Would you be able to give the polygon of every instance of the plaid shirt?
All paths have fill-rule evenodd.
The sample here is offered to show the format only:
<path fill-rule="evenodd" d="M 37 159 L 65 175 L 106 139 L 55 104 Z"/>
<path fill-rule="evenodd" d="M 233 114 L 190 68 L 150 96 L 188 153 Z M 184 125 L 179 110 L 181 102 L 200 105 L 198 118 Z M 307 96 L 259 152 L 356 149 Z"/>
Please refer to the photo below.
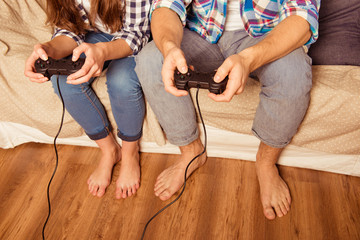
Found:
<path fill-rule="evenodd" d="M 312 33 L 312 36 L 306 45 L 310 45 L 311 43 L 315 42 L 318 36 L 318 12 L 320 5 L 320 0 L 240 0 L 240 12 L 244 25 L 246 31 L 253 37 L 260 37 L 272 30 L 277 24 L 288 16 L 295 15 L 302 17 L 309 22 Z M 150 14 L 156 9 L 162 7 L 170 8 L 178 14 L 184 26 L 187 24 L 188 28 L 199 33 L 200 35 L 211 43 L 216 43 L 220 37 L 224 29 L 226 13 L 227 0 L 154 0 L 152 6 Z"/>
<path fill-rule="evenodd" d="M 151 0 L 126 0 L 125 10 L 125 14 L 122 28 L 120 31 L 110 34 L 114 36 L 113 40 L 120 39 L 124 39 L 128 44 L 133 51 L 134 55 L 138 53 L 144 45 L 148 42 L 150 35 L 150 29 L 149 12 L 151 4 Z M 85 34 L 75 35 L 77 34 L 64 29 L 56 28 L 52 38 L 57 36 L 64 35 L 70 37 L 75 40 L 79 46 L 85 40 Z M 89 19 L 88 15 L 83 6 L 79 3 L 78 8 L 81 16 L 85 23 L 89 23 Z M 97 29 L 90 29 L 94 31 L 100 31 Z"/>

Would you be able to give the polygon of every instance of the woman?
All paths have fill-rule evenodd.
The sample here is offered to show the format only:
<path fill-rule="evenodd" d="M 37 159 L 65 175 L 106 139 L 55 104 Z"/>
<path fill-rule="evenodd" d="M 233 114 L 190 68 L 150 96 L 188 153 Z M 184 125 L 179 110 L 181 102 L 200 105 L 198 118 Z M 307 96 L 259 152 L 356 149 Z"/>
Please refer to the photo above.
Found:
<path fill-rule="evenodd" d="M 139 140 L 142 134 L 142 127 L 145 111 L 143 93 L 135 71 L 135 63 L 133 55 L 137 54 L 148 41 L 150 34 L 150 26 L 148 14 L 152 0 L 128 0 L 124 1 L 114 0 L 47 0 L 47 23 L 55 28 L 55 32 L 51 40 L 44 43 L 36 44 L 32 53 L 25 63 L 25 74 L 31 81 L 41 83 L 49 80 L 41 74 L 35 72 L 34 63 L 39 58 L 46 60 L 50 57 L 56 59 L 71 57 L 74 62 L 80 57 L 85 57 L 85 63 L 79 71 L 68 76 L 54 76 L 50 79 L 57 94 L 59 95 L 57 81 L 67 110 L 72 116 L 83 128 L 90 139 L 94 140 L 101 150 L 102 156 L 98 166 L 87 181 L 90 193 L 99 197 L 103 196 L 111 180 L 112 170 L 115 164 L 121 160 L 120 174 L 116 184 L 116 198 L 126 198 L 136 193 L 140 183 L 139 146 Z M 106 67 L 107 87 L 113 114 L 118 128 L 117 135 L 122 141 L 121 148 L 112 133 L 110 124 L 104 108 L 90 85 Z"/>

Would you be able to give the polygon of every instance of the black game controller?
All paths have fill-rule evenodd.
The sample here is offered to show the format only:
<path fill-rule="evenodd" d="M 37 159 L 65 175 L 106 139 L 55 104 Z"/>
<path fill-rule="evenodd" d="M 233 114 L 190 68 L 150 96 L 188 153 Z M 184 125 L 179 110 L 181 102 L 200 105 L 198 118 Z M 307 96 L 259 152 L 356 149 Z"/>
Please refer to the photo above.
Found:
<path fill-rule="evenodd" d="M 76 72 L 77 71 L 82 67 L 85 61 L 85 59 L 80 57 L 77 61 L 73 62 L 70 58 L 68 59 L 62 59 L 56 60 L 49 57 L 48 60 L 45 61 L 41 59 L 40 58 L 35 61 L 35 69 L 37 73 L 41 73 L 42 74 L 46 77 L 50 79 L 52 75 L 69 75 Z"/>
<path fill-rule="evenodd" d="M 215 72 L 211 73 L 207 73 L 199 72 L 194 71 L 189 68 L 187 73 L 183 74 L 180 72 L 176 70 L 174 75 L 175 85 L 178 89 L 183 90 L 188 90 L 191 88 L 198 88 L 207 89 L 212 93 L 217 94 L 221 94 L 226 89 L 226 85 L 228 80 L 227 76 L 222 82 L 218 83 L 216 83 L 213 79 Z"/>

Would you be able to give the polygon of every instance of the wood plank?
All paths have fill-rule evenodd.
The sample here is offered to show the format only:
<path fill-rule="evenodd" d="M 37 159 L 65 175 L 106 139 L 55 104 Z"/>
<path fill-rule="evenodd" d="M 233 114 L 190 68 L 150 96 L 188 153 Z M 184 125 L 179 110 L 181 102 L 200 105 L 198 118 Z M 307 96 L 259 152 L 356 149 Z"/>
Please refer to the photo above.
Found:
<path fill-rule="evenodd" d="M 270 222 L 263 216 L 255 170 L 254 162 L 219 158 L 209 158 L 206 164 L 195 172 L 188 180 L 185 191 L 181 199 L 162 213 L 151 222 L 146 232 L 145 239 L 192 239 L 257 239 L 360 239 L 360 178 L 325 172 L 283 166 L 279 167 L 281 174 L 289 186 L 293 201 L 290 213 L 284 217 Z M 177 196 L 163 202 L 154 196 L 153 188 L 157 175 L 179 157 L 175 155 L 141 153 L 141 187 L 135 196 L 120 200 L 115 199 L 115 182 L 118 175 L 119 165 L 115 166 L 112 182 L 103 198 L 94 197 L 88 193 L 86 180 L 94 169 L 100 156 L 99 148 L 59 145 L 58 149 L 59 153 L 59 165 L 50 189 L 52 212 L 45 233 L 46 239 L 140 239 L 144 226 L 151 216 Z M 33 143 L 27 143 L 12 149 L 0 149 L 0 239 L 5 240 L 41 239 L 41 232 L 47 213 L 46 188 L 55 165 L 55 153 L 52 145 Z"/>

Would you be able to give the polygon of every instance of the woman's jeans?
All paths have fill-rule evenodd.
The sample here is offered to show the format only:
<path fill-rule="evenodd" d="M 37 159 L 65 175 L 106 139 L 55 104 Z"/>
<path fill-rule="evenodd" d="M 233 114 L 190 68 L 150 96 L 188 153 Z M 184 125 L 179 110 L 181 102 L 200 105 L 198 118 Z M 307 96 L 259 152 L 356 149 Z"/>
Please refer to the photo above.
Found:
<path fill-rule="evenodd" d="M 123 141 L 137 141 L 142 135 L 142 128 L 145 111 L 145 105 L 142 90 L 137 75 L 134 70 L 136 64 L 134 57 L 127 57 L 105 62 L 104 69 L 107 67 L 106 78 L 107 89 L 111 105 L 112 112 L 118 128 L 117 134 Z M 59 85 L 61 94 L 64 100 L 65 106 L 67 110 L 71 115 L 82 127 L 91 140 L 98 140 L 107 137 L 112 129 L 105 110 L 99 99 L 91 86 L 92 82 L 97 78 L 91 78 L 88 82 L 77 85 L 66 84 L 67 75 L 55 75 L 50 78 L 55 92 L 58 96 L 57 77 L 59 77 Z M 112 37 L 110 34 L 90 32 L 86 36 L 85 42 L 92 43 L 111 41 Z"/>
<path fill-rule="evenodd" d="M 280 148 L 284 147 L 291 141 L 303 119 L 309 104 L 312 81 L 311 59 L 302 48 L 298 48 L 289 54 L 254 71 L 250 76 L 259 80 L 261 84 L 260 102 L 258 106 L 253 124 L 252 131 L 259 139 L 269 146 Z M 187 145 L 196 139 L 199 133 L 193 103 L 190 96 L 176 97 L 165 91 L 161 75 L 163 56 L 152 41 L 145 46 L 136 57 L 137 65 L 135 69 L 139 77 L 146 98 L 157 117 L 170 142 L 179 146 Z M 203 72 L 212 72 L 218 68 L 226 58 L 243 50 L 259 42 L 261 38 L 254 39 L 249 36 L 246 31 L 238 31 L 224 32 L 217 44 L 211 44 L 194 32 L 185 28 L 181 48 L 185 55 L 188 65 L 193 65 L 196 70 Z"/>

